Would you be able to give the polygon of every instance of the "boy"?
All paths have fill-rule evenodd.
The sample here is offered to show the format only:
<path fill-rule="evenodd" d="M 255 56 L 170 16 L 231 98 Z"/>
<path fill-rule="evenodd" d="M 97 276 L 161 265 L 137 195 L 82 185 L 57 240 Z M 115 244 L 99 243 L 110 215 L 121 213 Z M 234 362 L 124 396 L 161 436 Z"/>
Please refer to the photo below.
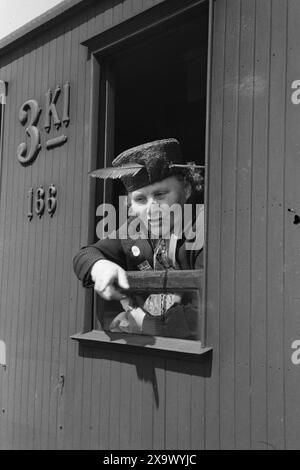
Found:
<path fill-rule="evenodd" d="M 156 269 L 202 269 L 203 263 L 204 214 L 202 203 L 199 207 L 196 220 L 192 218 L 192 211 L 189 212 L 190 220 L 184 220 L 185 207 L 192 199 L 197 190 L 195 165 L 184 165 L 179 142 L 175 139 L 164 139 L 137 146 L 121 153 L 113 162 L 113 167 L 94 171 L 91 175 L 102 178 L 120 178 L 125 186 L 128 193 L 131 216 L 128 220 L 128 226 L 132 220 L 140 221 L 145 238 L 129 237 L 125 239 L 103 239 L 90 246 L 82 248 L 74 258 L 74 271 L 85 287 L 93 285 L 96 292 L 105 300 L 120 300 L 124 310 L 110 323 L 109 331 L 166 336 L 181 338 L 196 338 L 198 334 L 198 305 L 185 295 L 171 294 L 154 294 L 146 299 L 142 297 L 128 298 L 124 293 L 129 287 L 126 271 Z M 193 246 L 186 236 L 187 221 L 195 236 L 196 242 Z M 176 208 L 173 212 L 169 208 Z"/>

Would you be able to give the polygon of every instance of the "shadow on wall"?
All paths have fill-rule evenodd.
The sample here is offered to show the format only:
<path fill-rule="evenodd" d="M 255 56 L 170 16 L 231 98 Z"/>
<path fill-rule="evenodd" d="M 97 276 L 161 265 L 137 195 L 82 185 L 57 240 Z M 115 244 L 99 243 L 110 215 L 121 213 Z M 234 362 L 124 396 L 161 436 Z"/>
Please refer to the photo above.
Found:
<path fill-rule="evenodd" d="M 211 377 L 213 350 L 201 355 L 194 355 L 161 351 L 156 351 L 134 347 L 126 347 L 119 345 L 112 346 L 101 342 L 101 346 L 95 346 L 79 344 L 79 357 L 88 358 L 99 361 L 104 360 L 122 364 L 130 364 L 135 366 L 136 372 L 136 379 L 143 382 L 151 383 L 156 407 L 158 408 L 160 403 L 158 375 L 161 377 L 163 371 L 167 372 L 169 371 L 190 377 L 192 376 L 206 378 Z M 164 394 L 164 388 L 160 391 Z"/>

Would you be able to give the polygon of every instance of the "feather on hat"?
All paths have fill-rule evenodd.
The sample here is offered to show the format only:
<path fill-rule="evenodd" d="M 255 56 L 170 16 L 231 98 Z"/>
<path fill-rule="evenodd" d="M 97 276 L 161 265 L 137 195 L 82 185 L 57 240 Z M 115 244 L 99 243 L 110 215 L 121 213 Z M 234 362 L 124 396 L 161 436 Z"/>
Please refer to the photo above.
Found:
<path fill-rule="evenodd" d="M 178 140 L 169 138 L 155 141 L 143 144 L 127 150 L 118 155 L 113 161 L 111 167 L 96 170 L 91 172 L 89 176 L 105 179 L 109 178 L 116 179 L 120 177 L 128 192 L 133 191 L 145 186 L 150 185 L 176 174 L 181 173 L 184 169 L 192 167 L 195 168 L 204 168 L 201 166 L 183 163 L 183 158 Z"/>

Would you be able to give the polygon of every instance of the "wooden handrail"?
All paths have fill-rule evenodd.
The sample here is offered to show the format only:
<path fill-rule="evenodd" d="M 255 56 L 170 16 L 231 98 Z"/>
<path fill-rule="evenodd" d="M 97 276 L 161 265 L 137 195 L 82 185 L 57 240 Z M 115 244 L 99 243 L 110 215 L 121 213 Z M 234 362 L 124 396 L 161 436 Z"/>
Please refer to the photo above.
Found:
<path fill-rule="evenodd" d="M 166 291 L 170 292 L 175 291 L 200 290 L 202 286 L 203 276 L 203 270 L 154 270 L 148 271 L 128 271 L 127 275 L 130 287 L 130 290 L 134 291 L 153 292 L 162 292 Z"/>

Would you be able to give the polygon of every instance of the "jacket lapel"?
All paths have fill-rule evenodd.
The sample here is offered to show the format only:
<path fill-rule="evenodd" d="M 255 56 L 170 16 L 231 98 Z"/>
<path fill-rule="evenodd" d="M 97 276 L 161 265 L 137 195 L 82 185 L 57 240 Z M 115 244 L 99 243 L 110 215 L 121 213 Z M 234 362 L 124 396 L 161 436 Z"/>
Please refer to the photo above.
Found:
<path fill-rule="evenodd" d="M 153 268 L 153 250 L 149 240 L 145 239 L 140 239 L 134 240 L 129 238 L 121 240 L 122 246 L 126 257 L 127 265 L 129 270 L 144 270 L 148 268 Z"/>

